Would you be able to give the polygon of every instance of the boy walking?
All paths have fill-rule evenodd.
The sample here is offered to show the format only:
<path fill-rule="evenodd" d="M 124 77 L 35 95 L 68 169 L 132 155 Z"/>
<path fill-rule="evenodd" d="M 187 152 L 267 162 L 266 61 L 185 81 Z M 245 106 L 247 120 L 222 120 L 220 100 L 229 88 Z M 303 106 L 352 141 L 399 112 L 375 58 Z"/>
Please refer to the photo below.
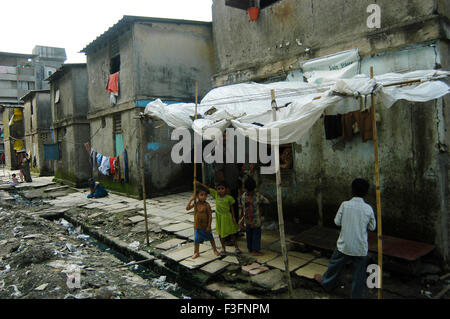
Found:
<path fill-rule="evenodd" d="M 341 227 L 340 235 L 337 242 L 337 246 L 329 262 L 328 269 L 323 275 L 316 274 L 315 279 L 323 286 L 325 290 L 330 291 L 334 288 L 347 262 L 351 260 L 353 269 L 352 280 L 352 299 L 361 299 L 366 281 L 366 261 L 368 250 L 367 230 L 374 231 L 376 227 L 376 222 L 372 207 L 365 203 L 363 198 L 367 195 L 369 188 L 369 183 L 363 179 L 355 179 L 352 183 L 352 191 L 353 197 L 350 201 L 346 201 L 342 203 L 335 218 L 335 224 Z"/>

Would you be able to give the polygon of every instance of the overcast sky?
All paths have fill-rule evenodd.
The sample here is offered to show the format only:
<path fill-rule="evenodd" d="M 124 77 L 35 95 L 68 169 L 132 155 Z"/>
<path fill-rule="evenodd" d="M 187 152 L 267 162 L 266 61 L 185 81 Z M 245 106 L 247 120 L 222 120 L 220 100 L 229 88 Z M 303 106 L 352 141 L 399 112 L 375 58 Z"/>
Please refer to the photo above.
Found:
<path fill-rule="evenodd" d="M 71 1 L 65 0 L 24 0 L 20 1 L 2 0 L 0 6 L 2 14 L 0 20 L 0 51 L 7 52 L 30 54 L 35 45 L 62 47 L 66 49 L 67 59 L 66 63 L 81 63 L 86 62 L 85 55 L 78 52 L 126 15 L 206 21 L 211 21 L 212 0 L 78 0 Z"/>

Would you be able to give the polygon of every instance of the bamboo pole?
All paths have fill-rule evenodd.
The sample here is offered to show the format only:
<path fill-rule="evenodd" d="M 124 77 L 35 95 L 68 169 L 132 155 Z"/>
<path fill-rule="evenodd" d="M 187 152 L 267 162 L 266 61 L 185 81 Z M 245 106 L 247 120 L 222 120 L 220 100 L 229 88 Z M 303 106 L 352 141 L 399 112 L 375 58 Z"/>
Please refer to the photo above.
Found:
<path fill-rule="evenodd" d="M 371 94 L 371 111 L 373 131 L 373 139 L 375 162 L 376 186 L 376 194 L 377 216 L 377 227 L 378 249 L 378 264 L 379 268 L 378 279 L 379 286 L 378 293 L 378 299 L 382 299 L 382 264 L 383 256 L 382 233 L 382 225 L 381 206 L 380 183 L 379 163 L 378 144 L 377 126 L 376 119 L 376 113 L 375 98 L 374 94 Z M 371 67 L 370 72 L 371 80 L 374 76 L 374 69 L 375 68 Z"/>
<path fill-rule="evenodd" d="M 195 130 L 194 133 L 194 181 L 194 214 L 196 214 L 197 210 L 196 192 L 197 186 L 196 187 L 197 175 L 197 145 L 195 135 Z M 196 81 L 195 90 L 195 115 L 194 117 L 196 121 L 197 119 L 198 97 L 198 81 Z"/>
<path fill-rule="evenodd" d="M 279 226 L 281 249 L 284 261 L 285 266 L 286 278 L 287 279 L 289 296 L 292 300 L 293 296 L 293 289 L 290 274 L 288 258 L 286 244 L 283 213 L 282 204 L 281 181 L 280 165 L 279 152 L 279 144 L 277 141 L 274 146 L 275 160 L 276 177 L 277 199 L 277 206 Z M 277 108 L 275 96 L 275 91 L 271 89 L 272 103 L 272 111 L 273 121 L 277 121 L 276 110 Z"/>
<path fill-rule="evenodd" d="M 148 247 L 149 245 L 149 235 L 147 217 L 146 193 L 145 180 L 145 165 L 144 161 L 145 159 L 144 155 L 145 149 L 144 141 L 143 126 L 143 116 L 141 116 L 139 120 L 140 125 L 140 131 L 141 149 L 140 153 L 141 171 L 142 191 L 144 211 L 145 224 L 146 238 L 146 243 Z"/>

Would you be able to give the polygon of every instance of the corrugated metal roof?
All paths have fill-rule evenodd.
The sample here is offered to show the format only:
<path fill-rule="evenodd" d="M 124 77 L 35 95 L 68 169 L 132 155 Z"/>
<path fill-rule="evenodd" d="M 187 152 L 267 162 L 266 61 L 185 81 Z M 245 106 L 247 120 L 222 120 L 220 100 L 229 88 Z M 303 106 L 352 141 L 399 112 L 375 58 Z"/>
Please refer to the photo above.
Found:
<path fill-rule="evenodd" d="M 126 15 L 115 24 L 80 51 L 80 53 L 87 53 L 87 51 L 91 49 L 117 32 L 122 28 L 130 24 L 141 22 L 169 23 L 174 24 L 180 24 L 203 25 L 212 25 L 212 22 L 201 21 L 187 20 L 176 19 L 158 18 L 151 17 L 131 16 Z"/>

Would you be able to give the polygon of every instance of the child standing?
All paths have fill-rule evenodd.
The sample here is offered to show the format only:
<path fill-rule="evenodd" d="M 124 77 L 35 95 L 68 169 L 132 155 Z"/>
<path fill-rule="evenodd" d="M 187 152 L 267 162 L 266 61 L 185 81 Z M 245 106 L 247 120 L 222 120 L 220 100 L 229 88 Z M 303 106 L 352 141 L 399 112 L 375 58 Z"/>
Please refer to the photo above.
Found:
<path fill-rule="evenodd" d="M 206 201 L 207 195 L 207 191 L 203 189 L 197 190 L 197 194 L 193 194 L 187 205 L 186 210 L 188 211 L 195 207 L 194 214 L 194 227 L 195 231 L 194 248 L 194 254 L 192 257 L 192 259 L 199 257 L 199 244 L 205 241 L 210 241 L 213 250 L 216 255 L 220 255 L 216 247 L 214 239 L 211 233 L 212 213 L 211 207 Z M 198 201 L 195 205 L 193 202 L 197 196 Z"/>
<path fill-rule="evenodd" d="M 246 231 L 247 247 L 250 253 L 254 256 L 260 256 L 264 255 L 260 252 L 261 242 L 261 219 L 260 204 L 269 204 L 269 201 L 265 197 L 255 190 L 256 186 L 256 182 L 252 177 L 248 176 L 244 183 L 244 186 L 246 190 L 240 197 L 240 205 L 241 209 L 240 216 L 240 226 L 243 227 L 245 220 Z"/>
<path fill-rule="evenodd" d="M 239 230 L 236 219 L 234 217 L 234 209 L 233 205 L 235 201 L 233 197 L 227 194 L 226 185 L 224 181 L 217 183 L 217 190 L 209 187 L 197 181 L 196 183 L 209 191 L 212 197 L 214 197 L 216 202 L 216 230 L 219 235 L 222 247 L 221 253 L 223 256 L 226 252 L 225 238 L 230 236 L 233 244 L 234 244 L 236 253 L 241 253 L 240 249 L 238 248 L 236 235 Z"/>
<path fill-rule="evenodd" d="M 344 201 L 341 205 L 334 220 L 336 225 L 341 227 L 340 235 L 337 242 L 337 246 L 329 262 L 327 271 L 322 275 L 316 273 L 315 278 L 327 291 L 332 290 L 335 286 L 339 277 L 348 261 L 352 262 L 353 269 L 352 298 L 357 299 L 361 298 L 365 287 L 366 267 L 366 259 L 368 252 L 368 237 L 367 230 L 374 231 L 376 227 L 376 222 L 373 210 L 371 206 L 365 203 L 363 198 L 368 194 L 369 184 L 365 179 L 355 179 L 352 183 L 352 190 L 353 198 L 349 201 Z"/>

